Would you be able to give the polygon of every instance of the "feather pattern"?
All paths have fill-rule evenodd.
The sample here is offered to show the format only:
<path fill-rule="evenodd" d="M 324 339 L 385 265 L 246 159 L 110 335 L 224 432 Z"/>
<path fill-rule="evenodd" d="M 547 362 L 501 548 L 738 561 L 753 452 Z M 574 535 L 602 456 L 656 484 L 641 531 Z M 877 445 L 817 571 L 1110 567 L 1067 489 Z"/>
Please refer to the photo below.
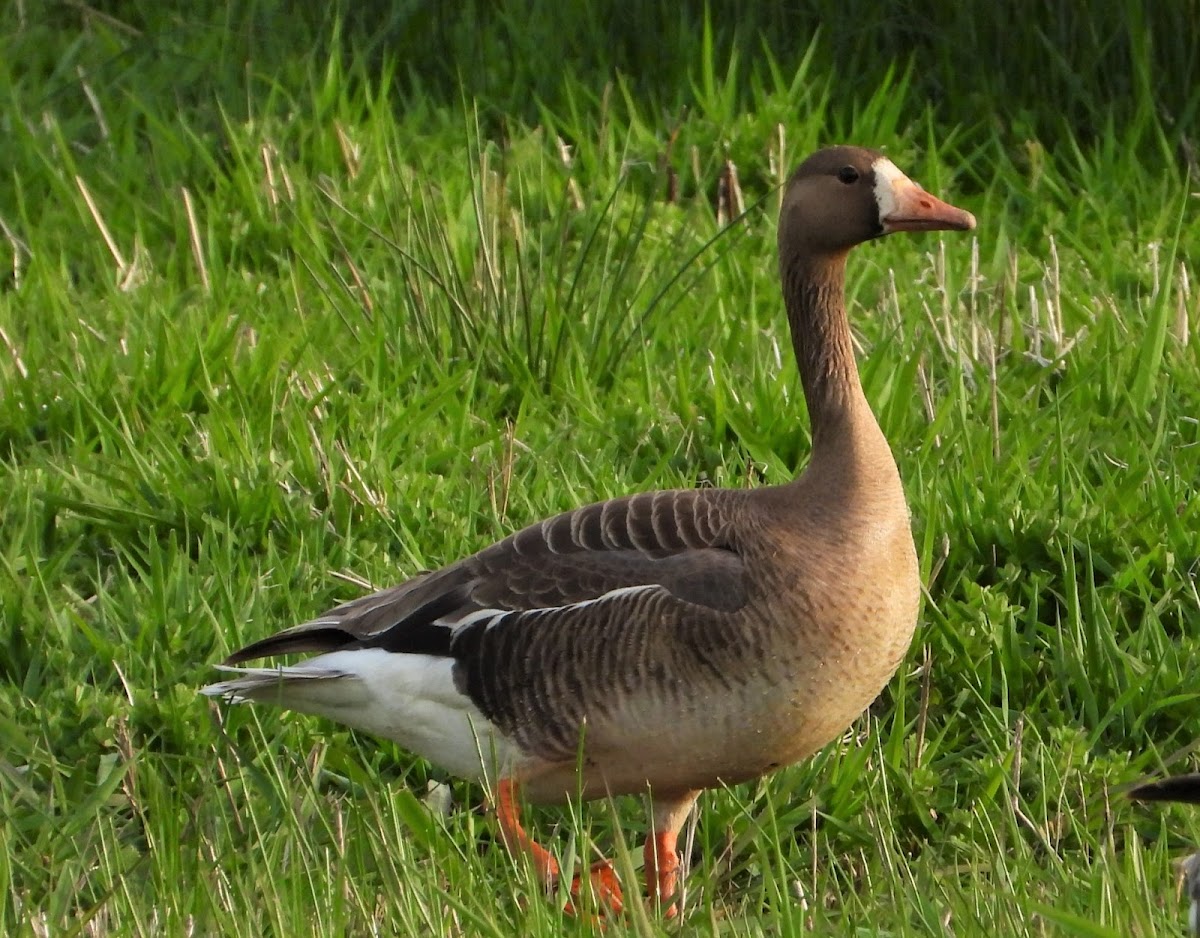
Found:
<path fill-rule="evenodd" d="M 685 603 L 732 611 L 745 601 L 744 569 L 735 548 L 733 531 L 742 512 L 746 493 L 720 489 L 697 489 L 642 494 L 589 505 L 531 525 L 483 551 L 433 573 L 424 573 L 398 586 L 347 602 L 319 617 L 241 649 L 225 661 L 232 665 L 269 655 L 334 650 L 360 641 L 395 651 L 448 654 L 449 632 L 431 631 L 433 625 L 449 625 L 484 608 L 523 612 L 580 603 L 629 586 L 659 585 Z"/>
<path fill-rule="evenodd" d="M 585 720 L 598 746 L 621 745 L 612 690 L 620 691 L 623 707 L 641 690 L 705 673 L 718 686 L 729 686 L 730 677 L 711 652 L 712 641 L 684 640 L 680 630 L 710 630 L 714 637 L 731 626 L 728 616 L 746 603 L 745 569 L 731 534 L 743 510 L 745 492 L 700 489 L 650 493 L 590 505 L 549 518 L 451 566 L 338 606 L 322 616 L 245 647 L 227 659 L 227 666 L 271 655 L 377 649 L 396 654 L 441 656 L 453 659 L 453 684 L 486 719 L 536 761 L 567 762 L 574 758 Z M 253 670 L 253 686 L 237 687 L 236 680 L 213 686 L 217 694 L 264 699 L 272 691 L 262 682 L 275 671 Z M 291 675 L 290 694 L 310 693 L 312 674 Z"/>

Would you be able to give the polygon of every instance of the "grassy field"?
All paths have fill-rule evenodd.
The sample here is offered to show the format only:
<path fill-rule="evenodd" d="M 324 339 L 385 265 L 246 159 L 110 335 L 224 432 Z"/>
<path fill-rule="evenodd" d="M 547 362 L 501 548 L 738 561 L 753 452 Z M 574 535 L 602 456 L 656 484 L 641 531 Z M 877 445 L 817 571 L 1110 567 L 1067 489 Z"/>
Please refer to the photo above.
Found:
<path fill-rule="evenodd" d="M 494 841 L 480 792 L 384 743 L 307 717 L 215 705 L 195 693 L 233 647 L 419 570 L 448 562 L 542 516 L 585 501 L 653 487 L 781 482 L 803 465 L 810 440 L 779 298 L 774 253 L 778 182 L 814 146 L 840 140 L 879 146 L 930 189 L 978 215 L 973 237 L 895 237 L 856 252 L 847 282 L 866 390 L 901 464 L 928 593 L 912 654 L 883 696 L 841 742 L 761 783 L 705 795 L 694 827 L 682 921 L 664 924 L 636 911 L 604 935 L 1171 935 L 1183 930 L 1171 861 L 1200 840 L 1200 820 L 1185 810 L 1134 807 L 1120 790 L 1147 774 L 1196 768 L 1200 720 L 1200 497 L 1200 188 L 1192 143 L 1200 86 L 1187 3 L 1151 31 L 1132 1 L 1089 22 L 1021 23 L 1011 63 L 959 67 L 1006 14 L 945 14 L 962 42 L 921 45 L 934 28 L 901 30 L 855 1 L 838 4 L 881 32 L 766 20 L 727 28 L 630 0 L 633 42 L 598 13 L 565 24 L 536 1 L 525 18 L 471 2 L 487 32 L 419 3 L 358 5 L 344 22 L 263 2 L 176 11 L 145 3 L 0 5 L 0 838 L 0 927 L 6 935 L 598 935 L 594 921 L 566 918 Z M 623 802 L 532 813 L 538 832 L 567 858 L 611 854 L 633 882 L 641 806 Z M 737 165 L 746 215 L 731 222 L 716 195 L 726 159 Z M 560 35 L 572 55 L 543 61 Z"/>

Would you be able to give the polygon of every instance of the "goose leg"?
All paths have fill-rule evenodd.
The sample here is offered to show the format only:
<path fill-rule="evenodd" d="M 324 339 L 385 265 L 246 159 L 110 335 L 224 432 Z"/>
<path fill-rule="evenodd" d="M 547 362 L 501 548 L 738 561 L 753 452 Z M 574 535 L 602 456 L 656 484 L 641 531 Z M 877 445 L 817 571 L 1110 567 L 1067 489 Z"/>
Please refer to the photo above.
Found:
<path fill-rule="evenodd" d="M 677 913 L 677 907 L 672 900 L 675 894 L 680 863 L 677 854 L 677 843 L 678 835 L 698 796 L 699 792 L 692 791 L 673 797 L 656 799 L 652 805 L 651 816 L 652 827 L 644 847 L 644 872 L 649 900 L 652 906 L 661 907 L 664 918 L 673 918 Z"/>
<path fill-rule="evenodd" d="M 551 889 L 557 884 L 560 874 L 559 864 L 546 849 L 532 839 L 521 824 L 519 803 L 517 795 L 519 786 L 515 780 L 507 778 L 499 781 L 496 787 L 496 807 L 499 830 L 506 847 L 513 856 L 524 854 L 530 858 L 535 872 L 544 885 Z M 587 883 L 595 900 L 608 911 L 619 913 L 624 907 L 619 881 L 609 861 L 601 860 L 592 866 L 588 874 Z M 575 911 L 583 884 L 581 876 L 574 876 L 570 891 L 572 900 L 565 909 L 571 914 Z"/>

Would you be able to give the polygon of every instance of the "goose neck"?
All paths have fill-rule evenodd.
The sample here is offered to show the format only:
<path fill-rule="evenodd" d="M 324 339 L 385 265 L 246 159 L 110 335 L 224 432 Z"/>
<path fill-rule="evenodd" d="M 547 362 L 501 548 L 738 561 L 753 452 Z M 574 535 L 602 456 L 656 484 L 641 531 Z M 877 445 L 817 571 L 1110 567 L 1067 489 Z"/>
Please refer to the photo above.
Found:
<path fill-rule="evenodd" d="M 844 301 L 846 252 L 825 258 L 795 258 L 785 263 L 782 273 L 786 305 L 793 346 L 812 425 L 814 453 L 848 431 L 864 402 Z"/>

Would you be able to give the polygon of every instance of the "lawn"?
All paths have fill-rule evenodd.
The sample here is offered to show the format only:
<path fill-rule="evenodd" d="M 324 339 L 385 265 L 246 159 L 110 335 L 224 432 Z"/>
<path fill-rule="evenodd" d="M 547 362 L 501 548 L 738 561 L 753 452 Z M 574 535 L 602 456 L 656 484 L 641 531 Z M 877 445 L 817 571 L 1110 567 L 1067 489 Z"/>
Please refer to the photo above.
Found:
<path fill-rule="evenodd" d="M 467 2 L 460 18 L 421 2 L 296 9 L 273 3 L 170 5 L 109 2 L 0 5 L 0 837 L 0 927 L 6 935 L 1018 935 L 1151 936 L 1183 932 L 1173 862 L 1200 840 L 1200 819 L 1184 809 L 1134 806 L 1121 791 L 1144 776 L 1200 766 L 1200 593 L 1200 228 L 1194 128 L 1200 107 L 1200 68 L 1187 3 L 1149 24 L 1133 1 L 1096 15 L 1084 30 L 1064 16 L 1016 24 L 1008 60 L 987 59 L 1007 9 L 900 22 L 857 0 L 726 23 L 629 0 L 624 28 L 601 12 Z M 780 181 L 814 147 L 843 140 L 879 147 L 928 188 L 978 216 L 974 234 L 888 238 L 852 256 L 847 288 L 864 384 L 905 479 L 927 593 L 914 645 L 899 675 L 849 733 L 808 762 L 700 800 L 681 920 L 569 918 L 496 843 L 482 793 L 389 744 L 309 717 L 211 702 L 195 693 L 232 649 L 364 592 L 450 561 L 561 508 L 647 488 L 786 481 L 807 459 L 808 425 L 782 313 L 774 254 Z M 571 864 L 613 854 L 628 883 L 640 862 L 641 805 L 624 800 L 530 813 L 536 830 Z"/>

